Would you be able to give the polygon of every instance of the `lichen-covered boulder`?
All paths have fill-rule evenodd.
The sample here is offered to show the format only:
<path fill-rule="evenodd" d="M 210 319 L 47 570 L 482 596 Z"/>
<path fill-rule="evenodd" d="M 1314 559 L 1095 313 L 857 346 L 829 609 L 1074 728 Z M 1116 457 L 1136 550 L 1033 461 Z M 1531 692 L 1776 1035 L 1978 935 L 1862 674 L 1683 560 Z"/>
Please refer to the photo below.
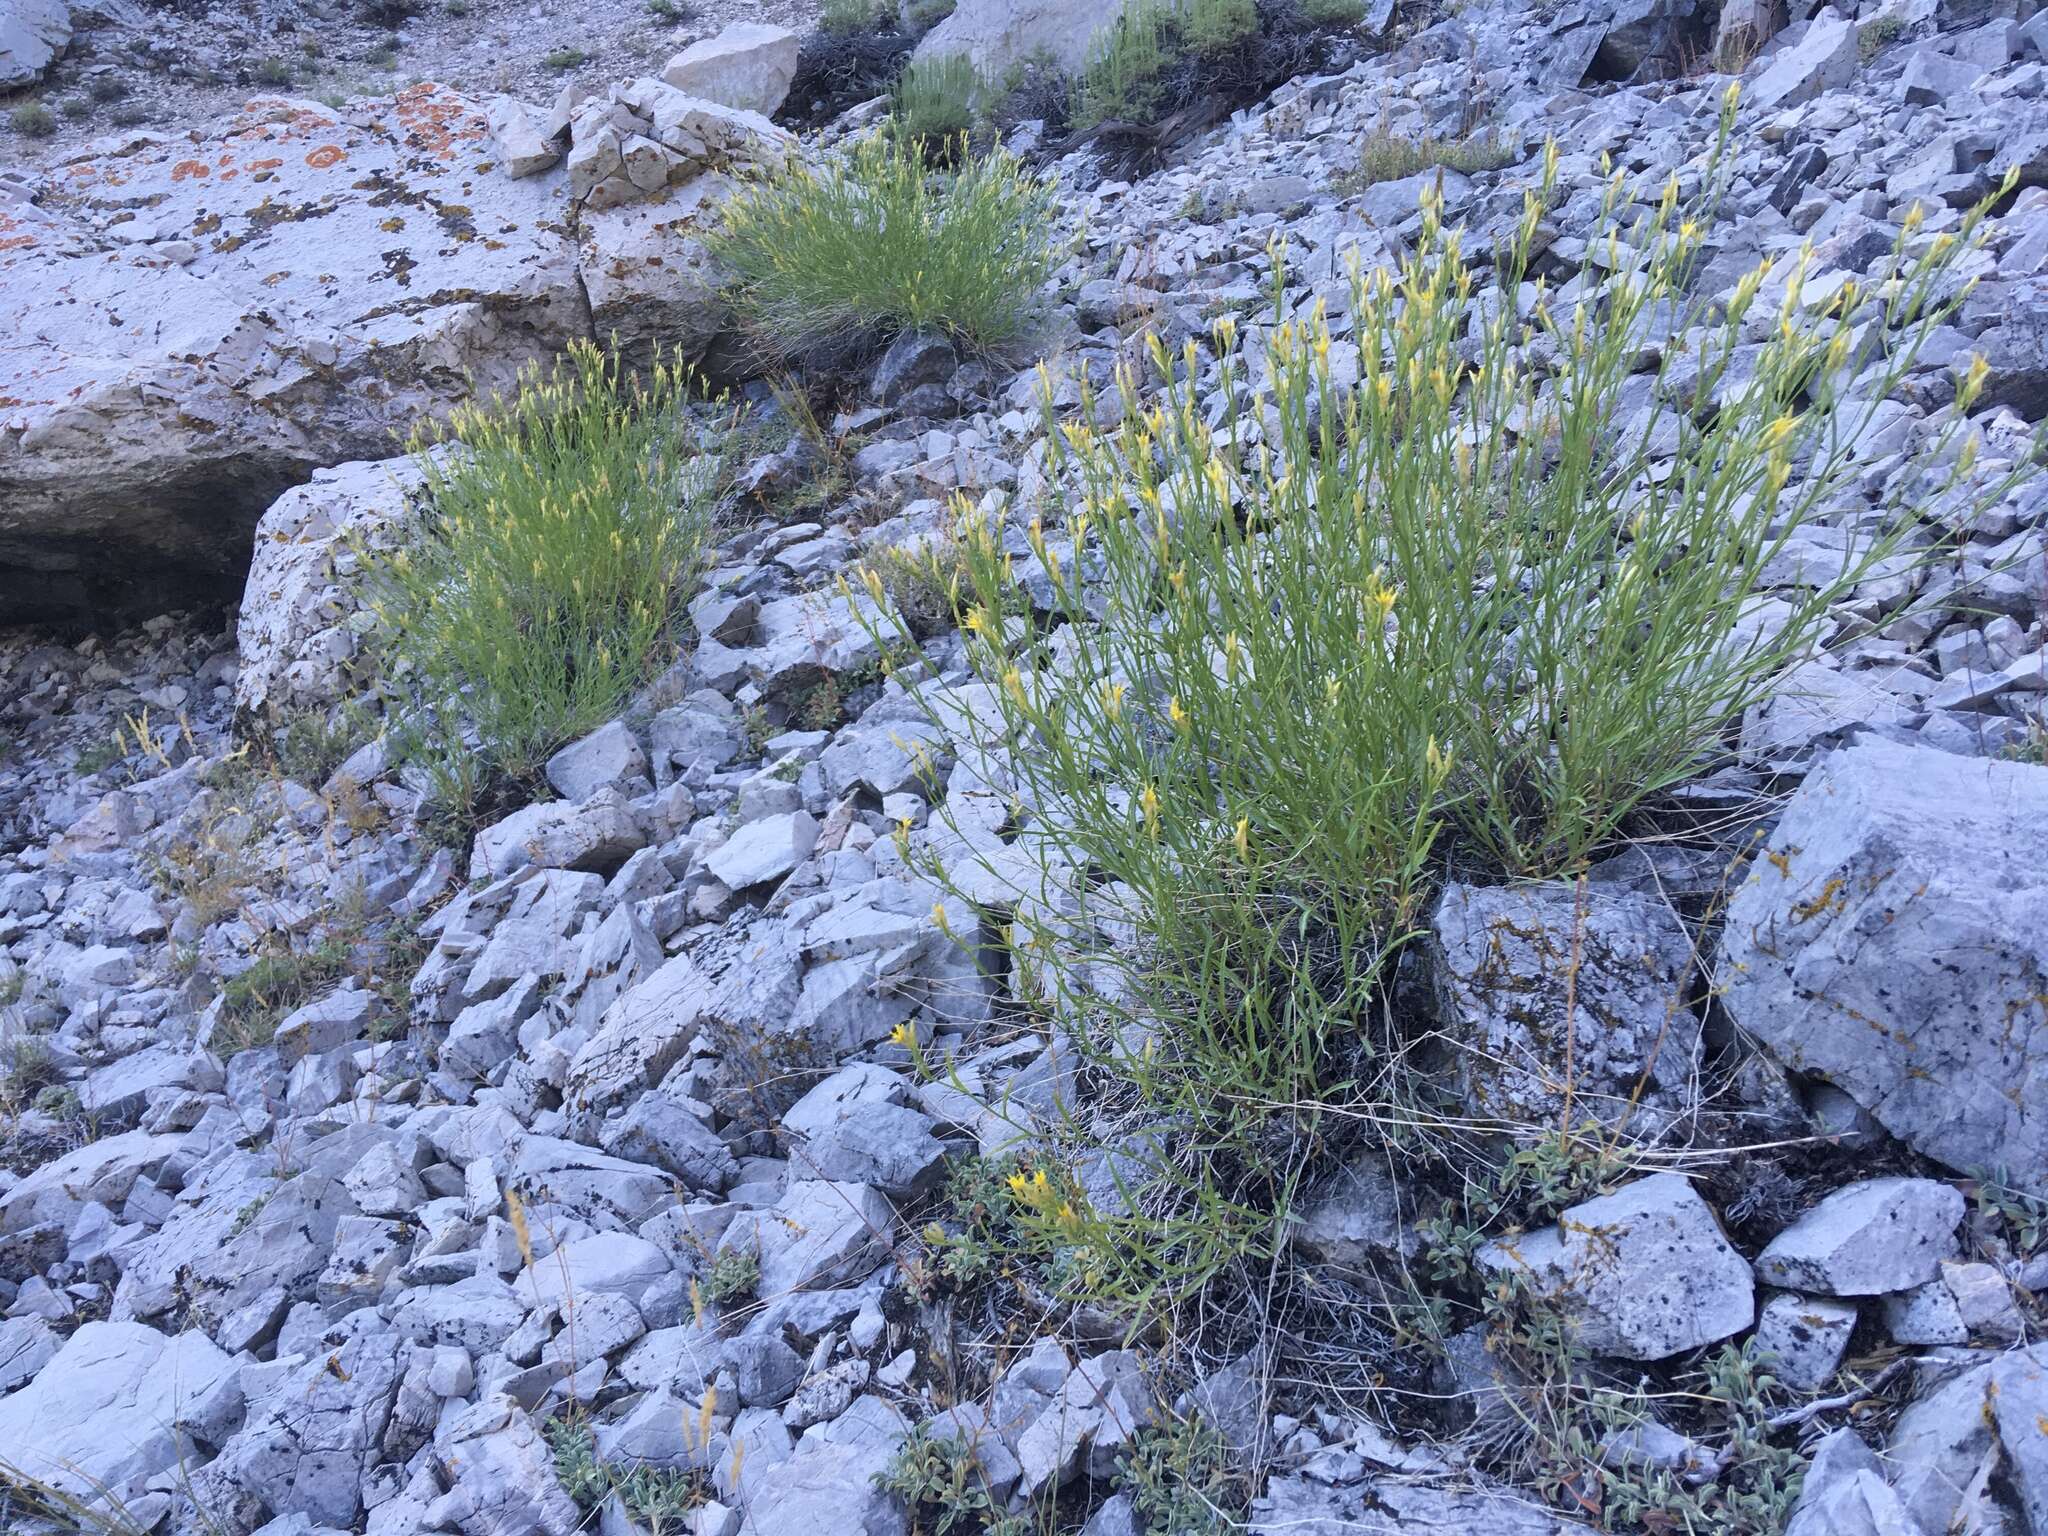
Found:
<path fill-rule="evenodd" d="M 278 494 L 322 465 L 388 456 L 415 424 L 479 390 L 511 385 L 520 367 L 592 332 L 556 177 L 509 178 L 492 167 L 483 112 L 446 87 L 422 83 L 386 101 L 337 112 L 303 100 L 259 99 L 203 137 L 135 137 L 58 166 L 46 177 L 38 204 L 0 207 L 0 608 L 26 618 L 192 596 L 237 571 L 259 514 Z"/>
<path fill-rule="evenodd" d="M 1730 1017 L 1790 1069 L 1837 1085 L 1901 1141 L 1959 1171 L 1998 1167 L 2028 1191 L 2048 1193 L 2048 875 L 2048 769 L 1869 739 L 1835 753 L 1806 780 L 1729 906 L 1719 970 L 1722 1003 Z"/>
<path fill-rule="evenodd" d="M 390 458 L 423 420 L 514 385 L 526 365 L 551 360 L 572 340 L 614 335 L 694 359 L 715 340 L 727 313 L 695 232 L 732 186 L 727 172 L 780 157 L 792 141 L 764 118 L 643 78 L 585 105 L 579 123 L 624 113 L 647 133 L 590 128 L 562 166 L 546 167 L 547 123 L 510 148 L 505 103 L 486 107 L 431 82 L 338 111 L 299 99 L 261 98 L 206 133 L 110 140 L 48 172 L 29 199 L 0 203 L 0 611 L 16 622 L 154 611 L 217 598 L 240 579 L 259 516 L 318 467 Z M 616 167 L 589 158 L 608 144 L 622 154 Z"/>

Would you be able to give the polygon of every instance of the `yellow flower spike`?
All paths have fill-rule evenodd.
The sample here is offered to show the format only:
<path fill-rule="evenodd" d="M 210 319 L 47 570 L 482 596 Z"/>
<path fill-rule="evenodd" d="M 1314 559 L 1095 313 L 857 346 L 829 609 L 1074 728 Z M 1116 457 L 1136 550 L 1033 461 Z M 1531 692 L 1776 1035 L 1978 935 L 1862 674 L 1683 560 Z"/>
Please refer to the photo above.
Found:
<path fill-rule="evenodd" d="M 907 1050 L 914 1048 L 915 1035 L 907 1021 L 898 1024 L 891 1032 L 889 1039 L 891 1043 Z"/>
<path fill-rule="evenodd" d="M 931 910 L 930 915 L 938 931 L 949 938 L 953 937 L 949 920 L 942 902 L 935 902 Z"/>
<path fill-rule="evenodd" d="M 1973 355 L 1969 366 L 1958 387 L 1957 403 L 1959 410 L 1967 410 L 1977 397 L 1988 377 L 1990 367 L 1984 354 L 1980 352 Z"/>
<path fill-rule="evenodd" d="M 1764 445 L 1767 451 L 1775 451 L 1788 440 L 1797 427 L 1797 419 L 1789 412 L 1781 415 L 1768 424 L 1764 432 Z"/>
<path fill-rule="evenodd" d="M 1237 821 L 1233 838 L 1233 846 L 1240 862 L 1250 864 L 1249 844 L 1249 817 L 1241 817 Z"/>
<path fill-rule="evenodd" d="M 871 567 L 864 567 L 861 572 L 863 584 L 869 596 L 878 606 L 885 603 L 884 585 L 878 572 Z"/>
<path fill-rule="evenodd" d="M 1170 699 L 1168 713 L 1170 724 L 1178 731 L 1185 733 L 1190 729 L 1191 722 L 1189 714 L 1177 696 Z"/>
<path fill-rule="evenodd" d="M 1973 430 L 1963 444 L 1957 458 L 1956 475 L 1959 477 L 1968 475 L 1973 467 L 1981 449 L 1981 434 Z"/>
<path fill-rule="evenodd" d="M 1163 344 L 1156 331 L 1148 330 L 1145 335 L 1145 345 L 1156 369 L 1164 376 L 1170 371 L 1171 364 Z"/>
<path fill-rule="evenodd" d="M 1204 470 L 1212 493 L 1217 499 L 1227 501 L 1229 497 L 1229 474 L 1220 458 L 1212 455 L 1208 460 Z"/>
<path fill-rule="evenodd" d="M 1100 696 L 1105 715 L 1113 723 L 1121 719 L 1123 701 L 1127 688 L 1127 684 L 1106 682 L 1100 686 Z"/>
<path fill-rule="evenodd" d="M 1237 333 L 1237 323 L 1234 315 L 1226 313 L 1213 322 L 1212 331 L 1222 350 L 1227 352 L 1234 347 Z"/>
<path fill-rule="evenodd" d="M 1149 781 L 1144 787 L 1139 797 L 1139 803 L 1148 832 L 1156 837 L 1159 825 L 1160 801 L 1155 787 Z"/>
<path fill-rule="evenodd" d="M 1024 706 L 1026 700 L 1021 673 L 1017 666 L 1011 666 L 1004 673 L 1002 679 L 1003 690 L 1019 705 Z"/>
<path fill-rule="evenodd" d="M 1233 631 L 1225 636 L 1225 651 L 1226 673 L 1228 679 L 1234 681 L 1240 665 L 1240 638 L 1237 632 Z"/>
<path fill-rule="evenodd" d="M 1186 596 L 1187 578 L 1186 568 L 1184 564 L 1175 567 L 1169 574 L 1169 582 L 1177 596 L 1182 597 Z"/>
<path fill-rule="evenodd" d="M 1426 751 L 1426 764 L 1431 780 L 1440 785 L 1448 776 L 1452 765 L 1452 760 L 1448 752 L 1441 748 L 1433 735 L 1428 739 Z"/>

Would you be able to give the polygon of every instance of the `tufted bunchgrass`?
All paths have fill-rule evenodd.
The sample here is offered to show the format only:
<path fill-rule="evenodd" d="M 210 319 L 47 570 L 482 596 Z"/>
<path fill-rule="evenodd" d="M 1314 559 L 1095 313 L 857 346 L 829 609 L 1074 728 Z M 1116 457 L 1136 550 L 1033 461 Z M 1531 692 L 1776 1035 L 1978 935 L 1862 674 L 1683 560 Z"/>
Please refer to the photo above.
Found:
<path fill-rule="evenodd" d="M 725 429 L 690 409 L 688 373 L 667 363 L 630 376 L 612 352 L 580 342 L 548 373 L 531 368 L 514 396 L 464 408 L 419 443 L 426 488 L 416 525 L 390 554 L 364 553 L 374 572 L 372 608 L 396 664 L 394 681 L 410 711 L 403 744 L 459 795 L 486 773 L 528 779 L 556 748 L 607 721 L 676 653 L 678 618 L 694 581 L 725 477 Z"/>
<path fill-rule="evenodd" d="M 1136 0 L 1091 39 L 1089 52 L 1074 87 L 1069 119 L 1075 127 L 1088 128 L 1111 120 L 1138 123 L 1153 121 L 1166 99 L 1169 73 L 1191 61 L 1198 72 L 1203 61 L 1251 44 L 1260 30 L 1260 17 L 1253 0 Z"/>
<path fill-rule="evenodd" d="M 1488 132 L 1446 138 L 1428 134 L 1412 139 L 1380 129 L 1369 135 L 1360 147 L 1356 170 L 1346 179 L 1362 187 L 1395 180 L 1442 167 L 1468 175 L 1500 169 L 1521 159 L 1515 149 Z"/>
<path fill-rule="evenodd" d="M 968 56 L 949 54 L 911 61 L 891 93 L 891 131 L 920 148 L 929 159 L 936 152 L 954 147 L 974 127 L 976 101 L 982 90 L 978 71 Z"/>
<path fill-rule="evenodd" d="M 1018 541 L 963 504 L 961 609 L 971 662 L 1000 713 L 1001 750 L 959 749 L 1012 803 L 1013 848 L 978 873 L 1016 892 L 1001 912 L 1017 974 L 1038 977 L 1061 1031 L 1129 1125 L 1173 1128 L 1159 1157 L 1134 1159 L 1108 1206 L 1053 1176 L 1034 1209 L 1042 1241 L 1087 1293 L 1140 1320 L 1193 1295 L 1227 1267 L 1272 1261 L 1296 1186 L 1338 1128 L 1401 1141 L 1421 1122 L 1393 1064 L 1409 1038 L 1392 965 L 1422 924 L 1446 866 L 1495 876 L 1571 876 L 1630 836 L 1648 804 L 1731 758 L 1731 731 L 1793 663 L 1815 654 L 1860 584 L 1930 558 L 1912 506 L 2011 489 L 1963 486 L 1976 452 L 1966 416 L 1983 372 L 1971 369 L 1880 507 L 1862 507 L 1860 442 L 1934 328 L 1955 311 L 1983 210 L 1930 238 L 1911 220 L 1882 272 L 1808 296 L 1802 255 L 1762 264 L 1711 310 L 1688 292 L 1712 209 L 1614 174 L 1590 270 L 1605 281 L 1567 300 L 1528 275 L 1559 162 L 1552 145 L 1489 264 L 1476 265 L 1426 193 L 1417 240 L 1398 267 L 1354 274 L 1347 340 L 1286 281 L 1284 251 L 1273 251 L 1270 319 L 1255 340 L 1228 317 L 1177 357 L 1153 343 L 1153 386 L 1126 370 L 1119 428 L 1092 401 L 1050 431 L 1049 496 L 1065 528 L 1034 520 Z M 1847 540 L 1838 565 L 1767 599 L 1765 572 L 1802 530 L 1825 520 Z M 1657 367 L 1638 371 L 1649 345 L 1698 319 L 1697 347 L 1657 341 Z M 1026 569 L 1040 582 L 1039 619 L 1019 587 Z M 1076 1158 L 1102 1132 L 1072 1125 Z M 960 869 L 933 868 L 961 896 Z"/>
<path fill-rule="evenodd" d="M 1171 6 L 1164 0 L 1135 0 L 1095 36 L 1074 89 L 1069 121 L 1079 129 L 1110 121 L 1150 121 L 1164 93 L 1163 76 L 1174 61 L 1177 36 L 1173 28 Z"/>
<path fill-rule="evenodd" d="M 996 350 L 1018 340 L 1032 324 L 1056 250 L 1051 189 L 1004 151 L 967 159 L 951 171 L 931 171 L 920 148 L 903 137 L 881 133 L 817 164 L 794 163 L 746 186 L 730 200 L 711 247 L 736 280 L 731 294 L 736 310 L 757 336 L 784 359 L 837 361 L 876 347 L 903 331 L 943 333 L 974 350 Z"/>

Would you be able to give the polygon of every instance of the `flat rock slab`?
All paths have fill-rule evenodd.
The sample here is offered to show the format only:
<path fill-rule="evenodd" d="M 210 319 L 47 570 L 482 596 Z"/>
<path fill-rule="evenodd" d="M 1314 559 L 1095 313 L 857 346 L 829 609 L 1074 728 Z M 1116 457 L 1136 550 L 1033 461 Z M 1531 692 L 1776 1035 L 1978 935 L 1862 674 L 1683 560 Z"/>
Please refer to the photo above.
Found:
<path fill-rule="evenodd" d="M 208 1394 L 233 1367 L 229 1357 L 198 1331 L 168 1336 L 136 1323 L 88 1322 L 71 1337 L 28 1386 L 0 1401 L 0 1456 L 20 1471 L 75 1495 L 92 1498 L 101 1486 L 132 1499 L 148 1479 L 193 1454 L 174 1427 L 180 1410 Z"/>
<path fill-rule="evenodd" d="M 1390 1478 L 1372 1478 L 1353 1486 L 1337 1489 L 1302 1477 L 1275 1477 L 1265 1495 L 1253 1503 L 1248 1530 L 1252 1536 L 1481 1536 L 1587 1536 L 1594 1528 L 1560 1518 L 1530 1500 L 1505 1490 L 1431 1486 Z"/>
<path fill-rule="evenodd" d="M 512 180 L 490 164 L 483 110 L 431 82 L 341 113 L 301 100 L 259 98 L 204 138 L 137 135 L 51 171 L 38 205 L 0 208 L 0 604 L 25 617 L 68 610 L 139 584 L 163 596 L 234 569 L 263 506 L 318 465 L 385 456 L 423 417 L 467 396 L 469 373 L 484 391 L 511 383 L 521 365 L 591 331 L 556 177 Z"/>

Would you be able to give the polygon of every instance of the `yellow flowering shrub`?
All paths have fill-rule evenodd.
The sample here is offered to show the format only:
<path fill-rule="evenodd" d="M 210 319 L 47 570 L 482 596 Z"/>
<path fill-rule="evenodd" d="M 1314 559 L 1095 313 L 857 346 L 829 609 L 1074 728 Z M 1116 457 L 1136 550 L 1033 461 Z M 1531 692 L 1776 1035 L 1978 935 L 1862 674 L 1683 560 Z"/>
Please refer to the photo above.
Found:
<path fill-rule="evenodd" d="M 1235 1259 L 1270 1254 L 1309 1148 L 1362 1114 L 1399 1136 L 1383 1074 L 1402 1046 L 1391 963 L 1420 926 L 1446 866 L 1537 876 L 1573 875 L 1628 835 L 1647 802 L 1727 758 L 1731 725 L 1832 632 L 1835 612 L 1865 579 L 1924 559 L 1910 506 L 1837 515 L 1864 468 L 1858 445 L 1926 338 L 1967 292 L 1956 265 L 1975 234 L 1897 248 L 1886 273 L 1807 297 L 1804 257 L 1756 269 L 1711 313 L 1688 294 L 1702 235 L 1672 184 L 1644 191 L 1615 175 L 1590 271 L 1606 280 L 1568 302 L 1527 275 L 1558 167 L 1553 147 L 1503 242 L 1482 265 L 1428 197 L 1414 250 L 1398 268 L 1353 274 L 1348 338 L 1287 290 L 1283 252 L 1273 252 L 1270 319 L 1252 356 L 1227 317 L 1208 339 L 1221 382 L 1202 389 L 1203 347 L 1151 348 L 1152 388 L 1125 373 L 1121 426 L 1103 432 L 1093 400 L 1048 433 L 1063 530 L 1033 519 L 1019 546 L 963 505 L 961 631 L 1007 727 L 1015 823 L 1057 892 L 1017 905 L 1011 946 L 1046 978 L 1067 1033 L 1128 1115 L 1172 1127 L 1176 1157 L 1123 1193 L 1124 1213 L 1071 1222 L 1090 1271 L 1127 1299 L 1183 1294 Z M 1969 464 L 1966 411 L 1982 372 L 1964 372 L 1957 403 L 1894 482 L 1902 495 L 1945 496 Z M 1824 514 L 1846 542 L 1839 567 L 1804 588 L 1759 597 L 1766 567 Z M 1690 317 L 1697 346 L 1665 341 L 1655 374 L 1637 373 L 1647 339 Z M 1051 610 L 1029 625 L 1019 574 L 1027 555 Z"/>
<path fill-rule="evenodd" d="M 412 743 L 452 797 L 463 798 L 487 771 L 530 778 L 554 749 L 614 717 L 630 695 L 673 657 L 680 610 L 690 593 L 723 478 L 723 432 L 699 424 L 686 409 L 688 375 L 665 364 L 638 378 L 624 373 L 613 354 L 581 342 L 549 373 L 531 369 L 514 397 L 466 407 L 419 445 L 426 474 L 424 505 L 411 536 L 389 555 L 374 557 L 375 611 L 410 708 Z"/>

